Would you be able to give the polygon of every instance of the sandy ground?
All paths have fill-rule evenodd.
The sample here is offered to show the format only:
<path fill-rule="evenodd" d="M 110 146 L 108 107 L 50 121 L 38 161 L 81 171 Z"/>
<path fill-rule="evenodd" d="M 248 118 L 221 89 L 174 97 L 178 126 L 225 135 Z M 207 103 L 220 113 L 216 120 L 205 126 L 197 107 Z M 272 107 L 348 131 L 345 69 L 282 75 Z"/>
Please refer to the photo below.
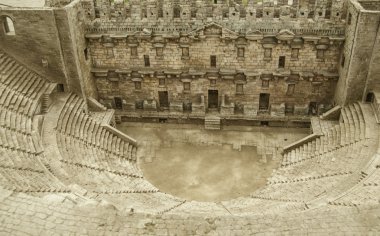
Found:
<path fill-rule="evenodd" d="M 267 179 L 274 169 L 278 167 L 281 161 L 281 156 L 275 151 L 278 147 L 295 141 L 308 135 L 309 129 L 298 129 L 247 127 L 240 130 L 208 131 L 199 126 L 191 125 L 156 124 L 138 123 L 125 123 L 117 127 L 132 137 L 137 139 L 140 147 L 138 153 L 140 166 L 146 178 L 162 191 L 188 200 L 207 201 L 219 201 L 232 199 L 241 196 L 246 196 L 265 185 Z"/>

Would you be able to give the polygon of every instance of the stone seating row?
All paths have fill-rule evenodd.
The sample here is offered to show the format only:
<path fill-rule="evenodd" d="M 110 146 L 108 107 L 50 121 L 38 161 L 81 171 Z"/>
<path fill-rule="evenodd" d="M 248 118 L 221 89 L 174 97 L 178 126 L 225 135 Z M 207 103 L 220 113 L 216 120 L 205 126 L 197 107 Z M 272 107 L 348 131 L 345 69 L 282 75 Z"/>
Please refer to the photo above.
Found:
<path fill-rule="evenodd" d="M 361 140 L 365 139 L 366 125 L 362 111 L 363 107 L 367 109 L 368 104 L 363 104 L 355 103 L 343 108 L 341 112 L 341 122 L 333 127 L 325 126 L 329 129 L 322 129 L 323 135 L 296 148 L 287 151 L 284 155 L 282 166 L 286 166 L 326 153 Z M 368 115 L 373 116 L 373 113 Z"/>
<path fill-rule="evenodd" d="M 36 137 L 36 134 L 32 135 L 28 135 L 20 133 L 1 127 L 0 128 L 0 146 L 9 149 L 16 150 L 20 150 L 24 152 L 33 154 L 37 154 L 42 152 L 42 148 L 39 142 L 38 141 L 38 137 Z"/>
<path fill-rule="evenodd" d="M 32 99 L 36 99 L 39 93 L 44 87 L 46 85 L 46 81 L 42 78 L 36 74 L 26 68 L 17 62 L 12 58 L 4 53 L 0 53 L 0 71 L 1 73 L 0 84 L 4 85 L 10 89 L 27 97 Z"/>
<path fill-rule="evenodd" d="M 376 159 L 377 163 L 372 164 L 374 165 L 366 169 L 366 171 L 370 171 L 370 173 L 361 172 L 363 177 L 353 188 L 342 194 L 334 200 L 329 202 L 330 205 L 351 206 L 356 207 L 360 205 L 375 205 L 379 204 L 380 198 L 380 165 L 378 165 L 379 161 Z M 375 158 L 379 158 L 376 155 Z"/>
<path fill-rule="evenodd" d="M 341 234 L 364 235 L 376 234 L 379 229 L 379 223 L 377 217 L 379 210 L 378 206 L 372 209 L 341 208 L 337 209 L 330 207 L 321 208 L 300 212 L 288 212 L 284 210 L 282 214 L 260 214 L 249 216 L 237 216 L 227 213 L 223 216 L 214 217 L 196 216 L 177 214 L 170 214 L 162 216 L 147 214 L 135 213 L 119 210 L 106 203 L 100 204 L 94 201 L 83 203 L 79 198 L 72 201 L 64 199 L 76 197 L 72 194 L 67 194 L 67 197 L 56 194 L 49 198 L 41 198 L 25 194 L 7 194 L 0 203 L 1 229 L 4 235 L 53 235 L 58 232 L 65 235 L 75 234 L 104 235 L 226 235 L 331 235 Z"/>
<path fill-rule="evenodd" d="M 59 135 L 58 138 L 58 144 L 65 148 L 61 148 L 61 154 L 64 160 L 83 164 L 89 166 L 93 166 L 97 168 L 105 169 L 127 174 L 131 176 L 141 177 L 142 175 L 141 170 L 137 167 L 136 163 L 130 162 L 128 160 L 122 159 L 114 155 L 115 154 L 108 153 L 103 150 L 93 146 L 87 145 L 83 142 L 79 142 L 75 139 L 69 136 Z"/>
<path fill-rule="evenodd" d="M 168 209 L 176 207 L 184 202 L 184 200 L 175 197 L 168 194 L 163 193 L 159 192 L 153 192 L 149 193 L 129 193 L 113 194 L 99 193 L 96 197 L 96 199 L 101 200 L 105 200 L 115 206 L 119 209 L 129 212 L 139 213 L 160 214 L 166 213 Z"/>
<path fill-rule="evenodd" d="M 8 166 L 12 166 L 25 168 L 38 169 L 38 170 L 43 169 L 38 161 L 36 161 L 36 157 L 39 155 L 27 153 L 20 150 L 11 149 L 3 148 L 5 147 L 0 147 L 0 161 L 1 165 Z"/>
<path fill-rule="evenodd" d="M 111 169 L 115 171 L 128 173 L 132 176 L 142 176 L 141 171 L 139 170 L 135 161 L 131 161 L 125 158 L 121 158 L 113 152 L 108 152 L 107 149 L 101 148 L 93 144 L 84 141 L 72 136 L 61 134 L 63 133 L 57 133 L 57 138 L 58 144 L 61 149 L 61 153 L 64 159 L 84 164 L 90 166 L 95 166 L 106 169 Z M 125 142 L 115 142 L 115 148 L 122 149 L 123 153 L 130 153 L 131 147 L 132 146 Z M 105 139 L 104 143 L 105 142 L 110 139 Z"/>
<path fill-rule="evenodd" d="M 27 193 L 36 192 L 55 192 L 62 191 L 66 190 L 65 186 L 53 176 L 49 173 L 43 169 L 41 165 L 33 168 L 24 165 L 16 166 L 15 165 L 11 166 L 4 165 L 0 165 L 0 185 L 6 189 L 10 189 L 17 192 L 23 192 Z"/>
<path fill-rule="evenodd" d="M 62 133 L 76 138 L 86 143 L 97 147 L 107 152 L 134 162 L 136 161 L 136 156 L 137 148 L 133 145 L 112 134 L 93 119 L 82 111 L 84 102 L 81 98 L 72 95 L 69 99 L 62 112 L 60 121 L 57 126 L 57 130 Z"/>
<path fill-rule="evenodd" d="M 141 178 L 134 178 L 126 176 L 122 176 L 115 174 L 111 172 L 107 172 L 99 171 L 82 166 L 77 165 L 73 165 L 62 162 L 62 167 L 68 174 L 71 182 L 79 185 L 87 190 L 91 192 L 98 193 L 114 194 L 125 193 L 139 193 L 156 192 L 159 190 L 145 180 Z"/>
<path fill-rule="evenodd" d="M 306 159 L 304 161 L 291 165 L 277 169 L 268 181 L 271 182 L 287 182 L 299 178 L 307 178 L 328 175 L 341 172 L 341 173 L 352 172 L 363 166 L 368 161 L 372 154 L 373 151 L 367 147 L 375 145 L 373 142 L 363 140 L 358 142 L 333 151 L 312 158 Z"/>
<path fill-rule="evenodd" d="M 124 159 L 121 159 L 104 152 L 99 152 L 99 148 L 90 148 L 72 138 L 62 136 L 61 140 L 62 144 L 65 148 L 61 150 L 61 154 L 64 159 L 61 161 L 63 167 L 70 177 L 70 182 L 81 184 L 83 187 L 92 191 L 105 192 L 110 192 L 121 193 L 125 192 L 129 193 L 136 192 L 142 192 L 157 191 L 157 189 L 148 182 L 142 178 L 142 173 L 135 165 Z M 75 174 L 79 176 L 73 180 L 72 178 Z M 137 186 L 136 182 L 142 182 Z"/>
<path fill-rule="evenodd" d="M 304 202 L 297 200 L 297 201 L 289 199 L 272 199 L 268 198 L 248 197 L 242 197 L 234 199 L 227 201 L 223 201 L 222 203 L 226 209 L 233 214 L 236 215 L 242 216 L 258 214 L 267 214 L 283 212 L 295 211 L 299 211 L 304 210 L 305 206 Z"/>
<path fill-rule="evenodd" d="M 303 201 L 305 202 L 313 200 L 318 197 L 327 192 L 331 191 L 336 185 L 338 183 L 345 180 L 348 177 L 345 175 L 338 175 L 334 176 L 330 176 L 323 178 L 314 179 L 307 181 L 294 182 L 290 182 L 285 184 L 274 184 L 268 185 L 264 188 L 256 192 L 252 197 L 275 199 L 289 199 Z"/>
<path fill-rule="evenodd" d="M 14 131 L 22 133 L 22 134 L 31 135 L 33 129 L 32 125 L 33 125 L 32 119 L 26 116 L 10 110 L 5 109 L 1 109 L 0 118 L 0 127 L 6 128 L 11 130 Z"/>
<path fill-rule="evenodd" d="M 324 132 L 328 131 L 331 128 L 335 126 L 338 122 L 339 121 L 329 120 L 323 120 L 316 116 L 314 117 L 312 117 L 310 121 L 311 121 L 311 125 L 313 133 L 322 135 L 326 135 L 328 134 Z"/>

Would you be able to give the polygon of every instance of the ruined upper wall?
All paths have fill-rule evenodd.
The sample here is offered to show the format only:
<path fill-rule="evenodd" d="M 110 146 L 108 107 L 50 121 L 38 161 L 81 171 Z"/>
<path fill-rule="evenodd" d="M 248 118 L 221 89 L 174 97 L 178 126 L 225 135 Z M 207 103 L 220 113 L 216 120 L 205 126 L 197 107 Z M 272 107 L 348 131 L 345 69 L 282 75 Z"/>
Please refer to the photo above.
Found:
<path fill-rule="evenodd" d="M 26 8 L 33 7 L 43 7 L 45 4 L 45 0 L 0 0 L 0 7 L 4 6 L 13 7 L 22 7 Z"/>
<path fill-rule="evenodd" d="M 347 22 L 345 38 L 346 38 L 340 61 L 339 71 L 340 77 L 335 95 L 335 99 L 336 103 L 342 105 L 354 102 L 362 99 L 365 95 L 367 91 L 371 91 L 377 83 L 380 73 L 378 69 L 379 59 L 379 53 L 378 49 L 380 48 L 378 39 L 379 37 L 380 12 L 377 8 L 379 1 L 361 1 L 351 0 L 348 5 L 347 12 Z"/>
<path fill-rule="evenodd" d="M 182 1 L 176 0 L 131 0 L 127 2 L 123 0 L 82 0 L 82 6 L 84 10 L 87 23 L 87 32 L 110 32 L 141 31 L 145 28 L 151 31 L 161 33 L 188 32 L 212 21 L 238 32 L 245 32 L 251 30 L 258 30 L 262 32 L 271 34 L 282 29 L 288 29 L 302 33 L 309 34 L 340 35 L 344 34 L 345 4 L 345 0 L 317 0 L 263 1 L 256 1 L 250 0 L 245 3 L 237 0 L 233 1 L 209 0 L 205 1 L 197 0 L 186 0 Z"/>
<path fill-rule="evenodd" d="M 89 60 L 85 58 L 85 47 L 84 27 L 81 22 L 83 19 L 81 12 L 81 4 L 76 0 L 70 4 L 60 8 L 41 7 L 35 8 L 4 7 L 0 9 L 0 48 L 17 59 L 21 63 L 26 65 L 31 69 L 55 82 L 63 85 L 66 90 L 93 97 L 95 92 L 91 89 L 90 72 L 90 64 Z"/>

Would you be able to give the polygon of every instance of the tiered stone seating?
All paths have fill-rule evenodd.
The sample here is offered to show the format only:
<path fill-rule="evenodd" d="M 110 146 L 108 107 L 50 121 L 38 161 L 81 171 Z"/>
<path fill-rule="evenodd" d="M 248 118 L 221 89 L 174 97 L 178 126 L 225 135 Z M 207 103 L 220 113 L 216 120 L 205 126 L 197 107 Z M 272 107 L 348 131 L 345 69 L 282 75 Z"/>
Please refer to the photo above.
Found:
<path fill-rule="evenodd" d="M 157 192 L 158 190 L 148 182 L 142 178 L 142 174 L 136 164 L 136 146 L 123 140 L 106 129 L 97 121 L 93 119 L 84 112 L 84 100 L 73 94 L 67 100 L 58 119 L 57 130 L 57 141 L 62 157 L 61 164 L 70 177 L 70 182 L 80 184 L 85 188 L 97 193 L 138 193 Z"/>
<path fill-rule="evenodd" d="M 214 216 L 220 215 L 224 215 L 228 214 L 228 212 L 223 206 L 223 205 L 211 202 L 201 202 L 191 201 L 189 202 L 185 202 L 170 210 L 170 214 L 180 214 L 201 215 L 207 215 L 211 213 Z"/>
<path fill-rule="evenodd" d="M 237 216 L 230 214 L 201 216 L 185 214 L 168 214 L 163 216 L 150 214 L 132 213 L 128 211 L 121 211 L 106 203 L 101 203 L 94 201 L 86 202 L 78 198 L 74 201 L 66 200 L 55 195 L 43 199 L 24 194 L 13 194 L 9 192 L 0 191 L 1 202 L 0 207 L 1 231 L 3 235 L 53 235 L 57 233 L 68 235 L 72 234 L 95 235 L 218 235 L 271 235 L 275 234 L 286 235 L 334 235 L 343 232 L 356 235 L 377 235 L 380 229 L 380 225 L 376 217 L 379 211 L 379 206 L 369 209 L 341 208 L 340 211 L 323 208 L 299 212 L 286 212 L 282 214 L 261 214 L 249 216 Z"/>
<path fill-rule="evenodd" d="M 40 99 L 44 93 L 49 93 L 56 86 L 48 82 L 34 73 L 30 71 L 10 57 L 0 51 L 0 70 L 1 74 L 0 83 L 0 107 L 4 109 L 16 112 L 30 117 L 34 115 L 39 110 L 37 110 L 40 105 Z"/>
<path fill-rule="evenodd" d="M 366 128 L 362 112 L 362 108 L 368 109 L 367 105 L 358 103 L 342 108 L 341 116 L 341 122 L 335 126 L 333 121 L 317 121 L 316 118 L 312 119 L 313 125 L 319 128 L 315 131 L 323 135 L 294 149 L 290 150 L 285 153 L 282 165 L 285 166 L 294 164 L 309 159 L 317 157 L 324 154 L 354 143 L 365 139 L 365 133 L 368 128 Z M 367 124 L 371 124 L 370 120 Z"/>
<path fill-rule="evenodd" d="M 39 100 L 43 93 L 48 93 L 54 85 L 36 75 L 4 53 L 0 52 L 0 136 L 0 185 L 7 189 L 11 189 L 17 192 L 37 193 L 52 192 L 66 192 L 68 191 L 62 183 L 52 175 L 41 161 L 44 157 L 43 150 L 37 128 L 33 126 L 32 116 L 37 113 L 40 102 Z"/>
<path fill-rule="evenodd" d="M 330 205 L 345 206 L 354 206 L 356 207 L 360 205 L 375 205 L 379 204 L 380 198 L 380 161 L 379 159 L 380 155 L 376 154 L 368 163 L 367 167 L 363 169 L 361 173 L 361 177 L 356 185 L 349 190 L 343 193 L 334 199 L 329 202 Z"/>
<path fill-rule="evenodd" d="M 315 139 L 293 149 L 287 150 L 284 156 L 283 166 L 275 172 L 272 177 L 268 180 L 268 186 L 261 190 L 255 193 L 254 197 L 262 199 L 279 200 L 291 200 L 308 202 L 323 196 L 327 193 L 339 194 L 339 191 L 344 191 L 355 185 L 355 181 L 359 179 L 361 171 L 368 163 L 377 150 L 378 136 L 378 128 L 375 127 L 374 114 L 369 104 L 356 103 L 343 108 L 342 107 L 340 123 L 334 126 L 329 125 L 325 126 L 321 125 L 320 133 L 323 135 Z M 319 122 L 322 124 L 327 122 Z"/>
<path fill-rule="evenodd" d="M 113 193 L 101 193 L 97 195 L 96 199 L 100 200 L 107 199 L 107 201 L 111 203 L 119 209 L 124 210 L 128 212 L 141 213 L 160 214 L 164 214 L 177 207 L 185 202 L 185 200 L 177 198 L 168 194 L 163 193 L 159 192 L 149 193 L 125 193 L 115 192 Z"/>
<path fill-rule="evenodd" d="M 49 142 L 50 136 L 45 137 L 42 147 L 39 133 L 34 125 L 33 118 L 39 111 L 41 96 L 51 91 L 52 85 L 24 67 L 0 51 L 0 232 L 6 234 L 52 234 L 58 231 L 66 234 L 97 234 L 158 235 L 170 234 L 187 235 L 228 234 L 249 234 L 279 232 L 286 234 L 333 234 L 350 224 L 349 232 L 368 232 L 373 229 L 356 223 L 355 217 L 362 219 L 377 213 L 362 207 L 379 205 L 380 183 L 380 164 L 378 156 L 373 156 L 378 146 L 378 128 L 370 104 L 356 103 L 342 108 L 340 122 L 314 119 L 314 123 L 319 127 L 320 135 L 309 137 L 294 148 L 287 149 L 282 167 L 274 173 L 267 185 L 252 195 L 218 203 L 206 202 L 190 202 L 162 193 L 143 178 L 142 174 L 136 163 L 136 144 L 117 134 L 86 113 L 83 99 L 73 94 L 61 96 L 62 104 L 49 112 L 57 112 L 55 122 L 44 121 L 43 135 L 53 133 L 54 141 Z"/>
<path fill-rule="evenodd" d="M 234 215 L 243 216 L 262 214 L 271 214 L 271 213 L 275 214 L 279 212 L 300 211 L 305 210 L 305 203 L 300 200 L 294 200 L 282 198 L 276 199 L 252 196 L 253 197 L 242 197 L 235 199 L 227 201 L 223 201 L 222 203 L 229 212 Z"/>

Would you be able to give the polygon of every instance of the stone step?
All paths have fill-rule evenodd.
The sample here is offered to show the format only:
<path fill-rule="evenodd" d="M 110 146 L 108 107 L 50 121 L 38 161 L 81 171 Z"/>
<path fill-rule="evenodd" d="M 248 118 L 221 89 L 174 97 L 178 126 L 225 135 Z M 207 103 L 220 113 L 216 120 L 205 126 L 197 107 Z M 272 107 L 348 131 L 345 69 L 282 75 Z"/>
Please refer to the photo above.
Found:
<path fill-rule="evenodd" d="M 220 130 L 221 128 L 221 118 L 219 117 L 211 116 L 207 116 L 209 117 L 205 117 L 205 129 L 208 130 Z"/>

